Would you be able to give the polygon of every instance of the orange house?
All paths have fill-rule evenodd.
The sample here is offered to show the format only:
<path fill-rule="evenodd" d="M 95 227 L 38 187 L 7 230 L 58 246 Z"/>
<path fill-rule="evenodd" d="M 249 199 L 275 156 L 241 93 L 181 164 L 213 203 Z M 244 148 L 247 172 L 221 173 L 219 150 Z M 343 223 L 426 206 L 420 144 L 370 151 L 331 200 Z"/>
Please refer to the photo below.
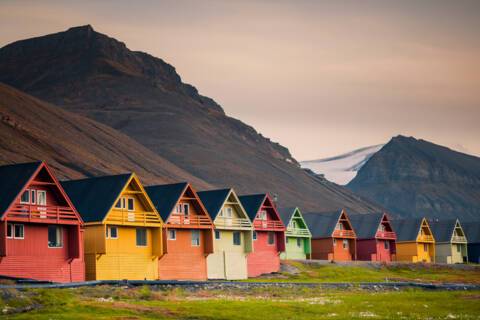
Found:
<path fill-rule="evenodd" d="M 145 188 L 148 194 L 164 222 L 163 228 L 164 254 L 159 260 L 159 279 L 166 280 L 207 280 L 207 256 L 213 252 L 213 224 L 211 219 L 196 192 L 187 182 L 183 183 L 149 186 Z"/>
<path fill-rule="evenodd" d="M 336 261 L 347 261 L 356 260 L 356 236 L 351 223 L 344 209 L 334 212 L 312 213 L 304 214 L 304 218 L 312 234 L 312 239 L 311 258 L 314 259 Z"/>

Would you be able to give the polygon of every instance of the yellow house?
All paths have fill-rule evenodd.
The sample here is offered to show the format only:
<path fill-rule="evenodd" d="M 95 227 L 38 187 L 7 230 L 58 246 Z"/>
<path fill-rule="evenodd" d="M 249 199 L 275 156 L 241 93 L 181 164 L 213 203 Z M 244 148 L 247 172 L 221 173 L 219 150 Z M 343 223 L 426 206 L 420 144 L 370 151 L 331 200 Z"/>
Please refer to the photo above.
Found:
<path fill-rule="evenodd" d="M 393 228 L 397 234 L 396 251 L 396 257 L 397 261 L 412 262 L 424 262 L 426 263 L 435 262 L 435 241 L 430 226 L 425 218 L 416 219 L 392 220 Z"/>
<path fill-rule="evenodd" d="M 158 258 L 163 255 L 162 236 L 162 220 L 139 180 L 133 173 L 119 175 L 105 176 L 78 180 L 64 181 L 62 185 L 85 222 L 85 253 L 86 280 L 120 280 L 124 279 L 133 280 L 151 280 L 158 279 Z"/>

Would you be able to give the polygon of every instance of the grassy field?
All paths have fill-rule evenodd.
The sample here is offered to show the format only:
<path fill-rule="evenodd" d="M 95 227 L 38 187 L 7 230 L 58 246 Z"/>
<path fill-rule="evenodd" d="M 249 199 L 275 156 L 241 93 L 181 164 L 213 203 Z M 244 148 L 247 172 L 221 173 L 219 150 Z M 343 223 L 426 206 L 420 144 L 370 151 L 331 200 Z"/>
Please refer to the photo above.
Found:
<path fill-rule="evenodd" d="M 289 271 L 272 276 L 269 275 L 253 279 L 245 280 L 257 282 L 261 281 L 306 282 L 369 282 L 402 281 L 431 282 L 480 284 L 480 266 L 465 266 L 459 265 L 455 266 L 420 264 L 362 264 L 331 264 L 305 263 L 294 261 L 288 261 L 284 263 Z"/>
<path fill-rule="evenodd" d="M 70 289 L 37 289 L 20 292 L 15 290 L 0 291 L 1 295 L 0 308 L 5 319 L 164 319 L 260 319 L 264 320 L 273 319 L 455 319 L 480 319 L 480 292 L 423 291 L 415 290 L 371 292 L 358 289 L 350 290 L 301 289 L 297 290 L 276 288 L 239 289 L 207 290 L 188 291 L 177 289 L 160 290 L 156 291 L 148 287 L 126 288 L 104 286 L 97 287 Z"/>

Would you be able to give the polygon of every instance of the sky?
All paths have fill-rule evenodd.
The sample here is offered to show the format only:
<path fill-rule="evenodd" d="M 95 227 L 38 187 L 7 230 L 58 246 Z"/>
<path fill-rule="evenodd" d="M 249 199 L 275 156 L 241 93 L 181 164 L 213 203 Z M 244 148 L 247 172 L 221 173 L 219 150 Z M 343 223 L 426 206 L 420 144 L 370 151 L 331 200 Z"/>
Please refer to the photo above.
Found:
<path fill-rule="evenodd" d="M 333 156 L 358 148 L 387 142 L 393 136 L 400 134 L 417 137 L 450 147 L 456 150 L 480 156 L 480 1 L 451 0 L 351 1 L 266 0 L 218 1 L 209 0 L 137 1 L 108 0 L 100 1 L 44 1 L 0 0 L 0 47 L 16 40 L 62 31 L 74 26 L 91 24 L 95 30 L 120 40 L 133 50 L 148 52 L 175 66 L 183 81 L 192 84 L 204 95 L 214 98 L 225 110 L 227 114 L 255 127 L 260 133 L 286 146 L 297 160 L 308 160 Z"/>

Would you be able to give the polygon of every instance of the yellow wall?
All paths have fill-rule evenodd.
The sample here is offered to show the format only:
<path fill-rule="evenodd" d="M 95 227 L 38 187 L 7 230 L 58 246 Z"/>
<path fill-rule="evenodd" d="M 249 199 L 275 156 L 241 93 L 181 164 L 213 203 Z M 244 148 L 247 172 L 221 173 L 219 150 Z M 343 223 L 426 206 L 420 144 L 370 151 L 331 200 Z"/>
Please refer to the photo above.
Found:
<path fill-rule="evenodd" d="M 147 228 L 147 246 L 136 246 L 136 227 L 122 226 L 118 226 L 118 239 L 105 239 L 106 254 L 100 254 L 94 253 L 90 248 L 85 250 L 86 254 L 85 258 L 87 274 L 87 280 L 119 280 L 123 279 L 136 280 L 141 280 L 145 279 L 150 280 L 158 279 L 158 258 L 152 252 L 153 228 Z M 86 226 L 86 233 L 90 234 L 97 233 L 96 237 L 91 237 L 97 239 L 101 238 L 98 232 L 104 234 L 103 229 L 92 226 Z"/>
<path fill-rule="evenodd" d="M 429 262 L 433 262 L 433 258 L 435 254 L 434 251 L 434 243 L 427 243 L 427 252 L 424 251 L 424 247 L 423 243 L 411 242 L 400 242 L 402 243 L 396 242 L 396 257 L 397 261 L 412 262 L 423 262 L 421 261 Z"/>

